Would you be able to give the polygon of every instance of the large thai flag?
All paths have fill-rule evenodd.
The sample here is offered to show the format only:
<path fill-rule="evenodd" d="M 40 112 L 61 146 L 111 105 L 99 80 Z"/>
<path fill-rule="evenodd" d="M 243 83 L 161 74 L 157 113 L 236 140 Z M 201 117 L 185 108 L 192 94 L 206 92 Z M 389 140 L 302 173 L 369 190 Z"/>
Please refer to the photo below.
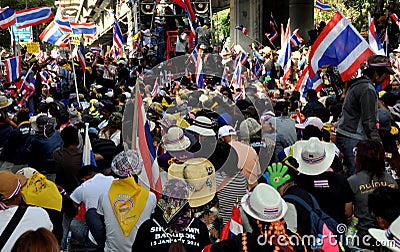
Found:
<path fill-rule="evenodd" d="M 279 65 L 283 68 L 284 72 L 283 79 L 283 83 L 286 83 L 286 79 L 287 81 L 290 76 L 291 72 L 291 37 L 290 19 L 288 22 L 286 31 L 284 36 L 284 40 L 282 44 L 281 53 L 280 53 L 277 61 Z"/>
<path fill-rule="evenodd" d="M 32 67 L 31 67 L 23 78 L 22 77 L 20 82 L 21 84 L 19 88 L 20 90 L 20 94 L 22 95 L 23 99 L 20 100 L 19 105 L 21 108 L 24 102 L 29 100 L 29 98 L 33 96 L 35 91 L 36 77 L 33 71 L 32 72 Z"/>
<path fill-rule="evenodd" d="M 233 207 L 232 214 L 230 219 L 225 225 L 221 233 L 220 237 L 220 241 L 227 240 L 227 239 L 238 235 L 239 234 L 243 233 L 243 228 L 241 214 L 240 216 L 240 211 L 236 204 Z"/>
<path fill-rule="evenodd" d="M 307 92 L 309 89 L 313 89 L 317 91 L 318 93 L 323 87 L 323 83 L 321 79 L 317 74 L 313 79 L 310 78 L 309 73 L 309 66 L 303 70 L 303 71 L 298 81 L 294 90 L 299 91 L 302 97 L 305 97 Z"/>
<path fill-rule="evenodd" d="M 72 32 L 72 30 L 69 19 L 63 15 L 63 11 L 62 8 L 58 7 L 56 15 L 54 19 L 55 22 L 59 27 L 62 31 L 70 33 Z"/>
<path fill-rule="evenodd" d="M 21 74 L 22 68 L 22 56 L 16 56 L 18 57 L 11 58 L 4 60 L 5 68 L 6 68 L 7 80 L 9 83 L 13 82 L 17 79 L 18 79 Z"/>
<path fill-rule="evenodd" d="M 365 62 L 373 53 L 372 49 L 362 36 L 358 32 L 343 15 L 339 10 L 328 23 L 316 40 L 311 49 L 309 57 L 309 62 L 310 66 L 309 71 L 310 78 L 314 78 L 317 72 L 318 68 L 324 65 L 329 65 L 336 66 L 338 69 L 342 79 L 344 82 L 350 79 L 353 74 L 359 69 L 361 64 Z"/>
<path fill-rule="evenodd" d="M 39 38 L 43 41 L 47 42 L 51 44 L 59 45 L 59 46 L 66 42 L 69 38 L 70 34 L 65 34 L 54 21 L 50 23 L 40 35 Z"/>
<path fill-rule="evenodd" d="M 72 29 L 73 34 L 78 35 L 82 35 L 82 33 L 84 37 L 93 38 L 96 36 L 96 31 L 97 31 L 95 22 L 85 23 L 81 23 L 81 24 L 73 22 L 70 22 L 70 25 Z"/>
<path fill-rule="evenodd" d="M 397 15 L 393 13 L 394 14 L 390 14 L 390 16 L 395 22 L 399 27 L 400 30 L 400 23 L 399 19 Z"/>
<path fill-rule="evenodd" d="M 237 88 L 240 88 L 241 84 L 241 76 L 242 66 L 241 64 L 237 64 L 235 68 L 235 70 L 232 78 L 231 85 L 232 87 L 233 85 Z"/>
<path fill-rule="evenodd" d="M 195 47 L 192 52 L 189 58 L 190 58 L 190 60 L 195 66 L 197 65 L 197 61 L 199 53 L 198 49 L 196 48 L 198 47 Z"/>
<path fill-rule="evenodd" d="M 321 2 L 320 0 L 316 0 L 316 5 L 315 7 L 321 10 L 331 12 L 332 10 L 331 6 L 326 2 Z"/>
<path fill-rule="evenodd" d="M 151 135 L 149 124 L 147 120 L 141 95 L 137 90 L 136 96 L 138 99 L 138 118 L 137 137 L 138 149 L 142 158 L 145 169 L 138 175 L 140 181 L 149 186 L 152 190 L 157 192 L 161 192 L 161 180 L 158 166 L 153 166 L 154 161 L 156 157 L 156 154 Z"/>
<path fill-rule="evenodd" d="M 43 71 L 40 72 L 40 75 L 42 84 L 47 85 L 49 84 L 50 75 L 49 72 L 43 70 Z"/>
<path fill-rule="evenodd" d="M 304 39 L 299 35 L 298 30 L 297 28 L 293 33 L 291 39 L 291 43 L 292 47 L 297 47 L 301 45 L 304 41 Z"/>
<path fill-rule="evenodd" d="M 90 165 L 97 166 L 94 154 L 92 150 L 92 148 L 90 140 L 88 131 L 89 125 L 89 123 L 85 123 L 85 134 L 83 151 L 82 160 L 82 166 Z"/>
<path fill-rule="evenodd" d="M 369 26 L 368 37 L 369 43 L 371 47 L 375 54 L 382 55 L 386 55 L 381 41 L 380 40 L 379 36 L 376 30 L 374 19 L 369 17 Z"/>
<path fill-rule="evenodd" d="M 195 75 L 196 75 L 196 79 L 197 87 L 201 89 L 204 88 L 204 82 L 203 69 L 203 65 L 202 54 L 200 53 L 197 58 L 196 70 Z"/>
<path fill-rule="evenodd" d="M 38 25 L 51 20 L 55 17 L 52 13 L 53 6 L 46 6 L 44 7 L 38 7 L 21 10 L 17 10 L 16 13 L 16 18 L 17 28 L 21 29 L 26 27 Z"/>
<path fill-rule="evenodd" d="M 272 12 L 271 13 L 271 14 L 269 22 L 269 32 L 268 32 L 265 34 L 271 43 L 277 38 L 278 38 L 279 35 L 277 31 L 277 25 L 274 19 Z"/>
<path fill-rule="evenodd" d="M 189 25 L 190 25 L 193 36 L 196 36 L 196 30 L 197 26 L 195 22 L 196 20 L 195 12 L 193 10 L 192 6 L 190 2 L 190 0 L 182 0 L 183 2 L 184 8 L 188 16 Z"/>
<path fill-rule="evenodd" d="M 224 86 L 228 87 L 229 85 L 229 81 L 228 76 L 229 72 L 229 68 L 225 66 L 223 72 L 221 80 L 221 85 Z"/>
<path fill-rule="evenodd" d="M 84 73 L 86 73 L 86 65 L 85 54 L 86 54 L 84 46 L 84 40 L 82 35 L 80 43 L 77 49 L 77 55 L 79 63 L 82 68 Z"/>
<path fill-rule="evenodd" d="M 16 15 L 14 10 L 8 7 L 4 7 L 6 8 L 0 8 L 0 27 L 3 29 L 5 29 L 16 23 Z"/>

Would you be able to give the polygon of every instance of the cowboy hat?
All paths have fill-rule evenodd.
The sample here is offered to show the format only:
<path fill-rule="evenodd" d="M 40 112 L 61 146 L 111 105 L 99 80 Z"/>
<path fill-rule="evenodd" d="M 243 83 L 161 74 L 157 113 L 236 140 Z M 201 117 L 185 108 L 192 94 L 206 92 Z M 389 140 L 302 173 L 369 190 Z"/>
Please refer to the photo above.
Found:
<path fill-rule="evenodd" d="M 335 154 L 335 147 L 332 143 L 327 143 L 320 141 L 317 137 L 313 137 L 306 141 L 299 141 L 295 143 L 293 151 L 293 156 L 297 161 L 299 165 L 298 172 L 308 175 L 318 175 L 324 172 L 329 169 L 333 161 Z"/>
<path fill-rule="evenodd" d="M 400 252 L 400 217 L 398 217 L 390 226 L 387 230 L 382 230 L 374 228 L 370 228 L 368 231 L 379 243 L 385 246 L 391 250 L 396 252 Z"/>
<path fill-rule="evenodd" d="M 193 124 L 188 127 L 187 130 L 189 130 L 199 134 L 199 135 L 206 136 L 214 136 L 216 135 L 212 128 L 213 126 L 212 121 L 208 118 L 204 116 L 198 116 L 194 121 L 193 119 Z"/>
<path fill-rule="evenodd" d="M 11 105 L 12 103 L 12 99 L 9 99 L 5 96 L 1 95 L 0 98 L 0 109 L 6 108 L 7 107 Z"/>
<path fill-rule="evenodd" d="M 286 203 L 281 197 L 277 190 L 271 186 L 265 183 L 261 183 L 256 186 L 252 192 L 247 194 L 242 197 L 241 201 L 241 205 L 243 209 L 247 214 L 256 219 L 265 222 L 272 222 L 277 221 L 283 218 L 287 211 L 288 207 Z"/>
<path fill-rule="evenodd" d="M 182 164 L 173 164 L 169 167 L 168 172 L 168 179 L 176 178 L 183 179 L 186 183 L 188 187 L 189 192 L 189 196 L 188 200 L 190 207 L 198 207 L 206 204 L 211 201 L 214 197 L 216 192 L 216 188 L 215 169 L 213 165 L 210 161 L 205 158 L 194 158 L 188 160 Z"/>
<path fill-rule="evenodd" d="M 163 142 L 164 149 L 167 151 L 182 151 L 189 147 L 191 143 L 190 142 L 189 138 L 185 136 L 182 129 L 178 127 L 171 127 L 170 129 L 169 127 L 167 134 L 163 136 L 162 142 Z"/>

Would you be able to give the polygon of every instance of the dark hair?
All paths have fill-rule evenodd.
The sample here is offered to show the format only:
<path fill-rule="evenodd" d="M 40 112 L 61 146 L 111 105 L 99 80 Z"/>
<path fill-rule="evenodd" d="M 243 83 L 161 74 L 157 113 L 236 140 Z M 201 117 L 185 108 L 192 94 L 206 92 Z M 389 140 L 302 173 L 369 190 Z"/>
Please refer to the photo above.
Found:
<path fill-rule="evenodd" d="M 98 172 L 98 168 L 96 166 L 92 165 L 85 165 L 87 166 L 83 166 L 80 170 L 79 168 L 77 176 L 80 180 L 84 177 L 93 174 L 91 173 L 96 173 Z"/>
<path fill-rule="evenodd" d="M 383 186 L 375 189 L 368 197 L 368 205 L 370 213 L 372 213 L 377 217 L 381 217 L 386 220 L 389 224 L 398 218 L 400 214 L 400 190 L 385 186 Z"/>
<path fill-rule="evenodd" d="M 306 92 L 308 93 L 306 94 L 309 99 L 312 100 L 318 100 L 318 98 L 316 90 L 312 89 L 310 89 Z"/>
<path fill-rule="evenodd" d="M 23 122 L 28 121 L 29 121 L 29 113 L 27 111 L 21 110 L 22 111 L 18 112 L 17 117 L 17 123 L 18 125 Z"/>
<path fill-rule="evenodd" d="M 355 160 L 356 168 L 356 172 L 365 171 L 371 176 L 371 180 L 375 176 L 381 179 L 384 175 L 385 169 L 385 164 L 384 160 L 385 156 L 385 152 L 383 147 L 381 143 L 376 140 L 361 140 L 357 145 L 357 152 Z"/>
<path fill-rule="evenodd" d="M 61 137 L 64 143 L 64 147 L 67 147 L 73 145 L 77 145 L 79 144 L 78 131 L 74 126 L 66 126 L 61 132 Z"/>
<path fill-rule="evenodd" d="M 16 242 L 12 248 L 12 252 L 31 252 L 29 251 L 38 252 L 58 252 L 59 250 L 58 243 L 56 238 L 54 234 L 50 231 L 44 228 L 40 228 L 35 231 L 30 230 L 21 235 Z"/>
<path fill-rule="evenodd" d="M 322 132 L 319 128 L 313 125 L 307 125 L 303 131 L 303 140 L 308 140 L 312 137 L 316 137 L 320 140 L 322 140 L 323 133 Z"/>
<path fill-rule="evenodd" d="M 399 154 L 395 138 L 390 132 L 380 131 L 380 135 L 385 152 L 390 153 L 392 157 L 387 159 L 387 160 L 391 168 L 391 169 L 395 171 L 397 175 L 400 175 L 400 154 Z"/>

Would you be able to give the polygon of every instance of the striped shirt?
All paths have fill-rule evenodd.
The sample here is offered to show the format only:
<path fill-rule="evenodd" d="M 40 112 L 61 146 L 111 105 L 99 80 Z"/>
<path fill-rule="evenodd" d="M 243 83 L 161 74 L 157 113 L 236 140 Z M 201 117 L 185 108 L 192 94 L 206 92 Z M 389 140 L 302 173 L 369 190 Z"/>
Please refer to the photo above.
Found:
<path fill-rule="evenodd" d="M 219 201 L 219 216 L 222 220 L 224 226 L 226 223 L 231 217 L 233 206 L 237 198 L 240 204 L 241 197 L 245 196 L 248 185 L 246 177 L 239 171 L 231 178 L 229 182 L 227 182 L 223 188 L 217 193 Z M 216 171 L 216 179 L 217 189 L 219 187 L 226 177 L 227 175 L 224 171 Z"/>

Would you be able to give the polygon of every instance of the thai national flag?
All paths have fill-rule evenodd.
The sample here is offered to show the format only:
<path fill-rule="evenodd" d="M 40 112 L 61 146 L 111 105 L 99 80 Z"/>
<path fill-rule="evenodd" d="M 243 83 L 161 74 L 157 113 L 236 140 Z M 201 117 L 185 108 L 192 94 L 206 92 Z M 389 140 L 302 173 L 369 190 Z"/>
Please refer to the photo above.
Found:
<path fill-rule="evenodd" d="M 4 7 L 6 8 L 0 8 L 0 27 L 3 29 L 5 29 L 16 23 L 16 15 L 14 10 L 8 7 Z"/>
<path fill-rule="evenodd" d="M 84 73 L 86 73 L 86 63 L 85 56 L 86 52 L 85 52 L 83 36 L 82 35 L 80 43 L 77 50 L 77 54 L 78 60 L 82 68 Z"/>
<path fill-rule="evenodd" d="M 229 72 L 229 68 L 225 66 L 224 69 L 223 74 L 221 80 L 221 85 L 224 86 L 228 87 L 229 85 L 229 81 L 228 76 Z"/>
<path fill-rule="evenodd" d="M 320 0 L 316 0 L 316 8 L 320 9 L 321 10 L 331 12 L 332 10 L 331 6 L 326 2 L 321 2 Z"/>
<path fill-rule="evenodd" d="M 196 70 L 195 75 L 196 75 L 196 79 L 197 87 L 201 89 L 204 88 L 204 84 L 203 67 L 203 63 L 202 54 L 200 53 L 197 58 Z"/>
<path fill-rule="evenodd" d="M 237 92 L 234 97 L 235 102 L 237 102 L 243 98 L 243 90 L 240 90 L 242 91 Z"/>
<path fill-rule="evenodd" d="M 240 88 L 241 84 L 241 76 L 242 66 L 241 64 L 237 64 L 235 68 L 231 83 L 231 85 L 235 85 L 236 88 Z"/>
<path fill-rule="evenodd" d="M 22 56 L 18 56 L 18 57 L 11 58 L 4 60 L 5 68 L 6 68 L 7 80 L 9 83 L 13 82 L 17 79 L 18 79 L 21 74 L 22 68 Z"/>
<path fill-rule="evenodd" d="M 40 74 L 42 84 L 48 85 L 49 84 L 50 74 L 46 71 L 41 71 Z"/>
<path fill-rule="evenodd" d="M 92 148 L 90 140 L 88 131 L 89 127 L 89 123 L 85 123 L 85 134 L 83 151 L 82 160 L 82 167 L 88 165 L 92 165 L 97 167 L 97 166 L 94 154 L 92 150 Z"/>
<path fill-rule="evenodd" d="M 301 97 L 305 97 L 307 92 L 309 89 L 313 89 L 317 91 L 318 93 L 323 87 L 323 83 L 321 79 L 320 79 L 318 75 L 315 75 L 314 79 L 311 79 L 309 76 L 309 67 L 306 67 L 306 69 L 304 69 L 298 81 L 294 90 L 300 92 Z"/>
<path fill-rule="evenodd" d="M 376 30 L 374 19 L 369 17 L 369 28 L 368 37 L 369 43 L 371 47 L 375 54 L 382 55 L 386 55 L 382 44 L 380 40 L 379 36 Z"/>
<path fill-rule="evenodd" d="M 47 6 L 45 7 L 38 7 L 21 10 L 17 10 L 16 13 L 16 18 L 17 28 L 21 29 L 26 27 L 38 25 L 51 20 L 55 17 L 52 13 L 53 6 Z"/>
<path fill-rule="evenodd" d="M 64 34 L 64 33 L 54 21 L 50 23 L 40 35 L 39 38 L 43 41 L 50 43 L 50 44 L 61 45 L 66 42 L 67 39 L 69 38 L 70 34 Z"/>
<path fill-rule="evenodd" d="M 154 97 L 158 95 L 159 91 L 159 85 L 157 79 L 158 78 L 156 78 L 153 88 L 153 90 L 151 92 L 151 96 Z"/>
<path fill-rule="evenodd" d="M 72 30 L 69 19 L 63 15 L 63 10 L 59 7 L 57 10 L 56 17 L 55 15 L 54 21 L 59 27 L 62 31 L 70 33 L 72 32 Z"/>
<path fill-rule="evenodd" d="M 243 229 L 242 220 L 240 213 L 240 211 L 236 204 L 235 203 L 232 210 L 232 214 L 230 219 L 225 225 L 221 233 L 220 238 L 221 241 L 226 240 L 229 238 L 236 236 L 239 234 L 243 233 Z"/>
<path fill-rule="evenodd" d="M 390 14 L 390 16 L 395 22 L 399 27 L 400 30 L 400 23 L 399 19 L 397 15 L 393 13 L 394 14 Z"/>
<path fill-rule="evenodd" d="M 287 26 L 286 32 L 284 37 L 285 39 L 282 45 L 281 52 L 279 55 L 277 63 L 284 69 L 283 83 L 286 83 L 291 74 L 291 34 L 290 21 L 289 19 Z"/>
<path fill-rule="evenodd" d="M 73 34 L 78 35 L 82 35 L 82 33 L 84 37 L 93 38 L 97 35 L 96 34 L 97 31 L 95 22 L 85 23 L 81 23 L 81 24 L 73 22 L 70 22 L 70 25 L 72 29 Z"/>
<path fill-rule="evenodd" d="M 102 47 L 100 46 L 92 46 L 91 48 L 91 52 L 94 53 L 101 53 L 102 51 Z"/>
<path fill-rule="evenodd" d="M 350 79 L 353 74 L 359 69 L 361 64 L 365 62 L 373 53 L 372 49 L 362 36 L 358 32 L 343 15 L 339 10 L 328 23 L 316 40 L 311 49 L 309 57 L 309 72 L 310 78 L 314 78 L 320 66 L 327 65 L 337 66 L 342 79 L 345 82 Z"/>
<path fill-rule="evenodd" d="M 269 24 L 269 32 L 268 32 L 265 34 L 271 43 L 277 38 L 278 38 L 279 35 L 277 31 L 277 25 L 274 19 L 272 12 L 271 13 Z"/>
<path fill-rule="evenodd" d="M 314 180 L 314 187 L 317 188 L 329 188 L 329 184 L 328 180 Z"/>
<path fill-rule="evenodd" d="M 147 120 L 142 99 L 140 95 L 139 90 L 136 91 L 136 96 L 138 100 L 138 115 L 137 138 L 137 148 L 139 151 L 143 161 L 144 169 L 138 176 L 140 181 L 151 188 L 152 191 L 159 192 L 161 191 L 161 180 L 158 166 L 153 166 L 156 155 L 154 146 L 153 141 L 151 136 L 149 124 Z"/>
<path fill-rule="evenodd" d="M 293 33 L 291 39 L 291 43 L 292 47 L 297 47 L 301 45 L 304 41 L 304 39 L 299 35 L 298 30 L 297 28 Z"/>
<path fill-rule="evenodd" d="M 195 47 L 192 52 L 190 56 L 190 59 L 192 63 L 196 66 L 197 64 L 197 60 L 199 52 L 197 48 L 198 47 Z"/>
<path fill-rule="evenodd" d="M 195 11 L 194 13 L 192 6 L 190 2 L 190 0 L 182 0 L 185 8 L 184 8 L 187 13 L 188 17 L 189 25 L 190 25 L 193 36 L 196 36 L 196 30 L 197 26 L 195 21 L 196 21 Z"/>
<path fill-rule="evenodd" d="M 255 78 L 255 79 L 259 79 L 261 77 L 262 73 L 262 68 L 260 63 L 257 59 L 255 63 L 253 66 L 253 74 Z"/>
<path fill-rule="evenodd" d="M 247 36 L 249 31 L 248 28 L 244 27 L 246 26 L 240 25 L 238 26 L 236 26 L 235 29 L 242 31 L 245 36 Z"/>
<path fill-rule="evenodd" d="M 32 72 L 32 67 L 31 67 L 23 78 L 22 77 L 20 82 L 21 84 L 19 88 L 20 90 L 20 94 L 22 95 L 23 99 L 20 100 L 19 105 L 21 108 L 24 102 L 29 100 L 29 98 L 33 96 L 35 91 L 36 77 L 33 71 Z"/>
<path fill-rule="evenodd" d="M 123 35 L 121 31 L 120 27 L 118 23 L 118 21 L 115 15 L 113 15 L 114 17 L 113 35 L 113 44 L 118 48 L 122 48 L 124 43 L 124 40 Z"/>

